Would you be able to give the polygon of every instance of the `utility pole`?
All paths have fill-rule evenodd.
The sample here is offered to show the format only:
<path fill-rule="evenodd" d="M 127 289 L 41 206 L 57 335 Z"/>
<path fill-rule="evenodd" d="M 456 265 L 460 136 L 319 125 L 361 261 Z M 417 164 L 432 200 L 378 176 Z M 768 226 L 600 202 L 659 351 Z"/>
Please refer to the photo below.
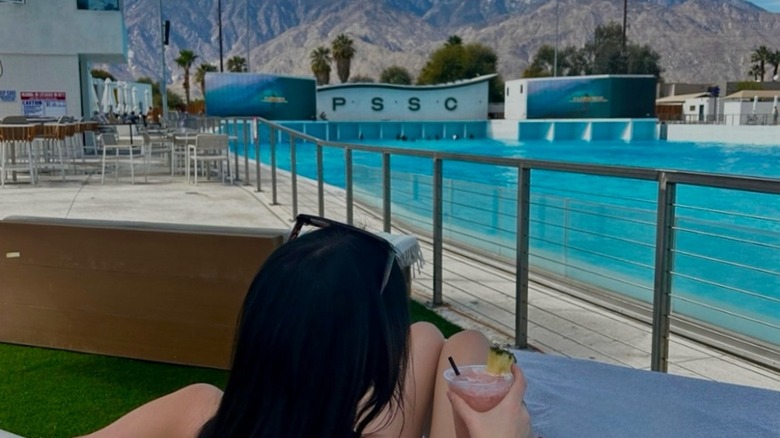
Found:
<path fill-rule="evenodd" d="M 626 46 L 627 15 L 627 1 L 629 0 L 624 0 L 623 23 L 622 32 L 623 30 L 622 41 L 622 49 L 621 54 L 622 54 L 626 75 L 628 72 L 628 64 Z"/>
<path fill-rule="evenodd" d="M 558 62 L 559 40 L 559 0 L 556 0 L 556 7 L 555 14 L 556 18 L 555 37 L 554 65 L 554 77 L 558 77 Z"/>
<path fill-rule="evenodd" d="M 163 7 L 162 0 L 159 0 L 160 29 L 161 33 L 160 44 L 161 42 L 161 74 L 160 87 L 162 111 L 162 116 L 161 124 L 168 119 L 168 110 L 167 87 L 165 52 L 165 23 L 163 17 Z"/>
<path fill-rule="evenodd" d="M 220 72 L 224 72 L 223 55 L 223 44 L 222 21 L 222 1 L 218 0 L 218 36 L 219 44 L 220 66 Z"/>
<path fill-rule="evenodd" d="M 246 12 L 245 10 L 246 20 L 246 38 L 245 42 L 246 58 L 246 71 L 249 72 L 250 70 L 250 47 L 249 43 L 250 31 L 249 23 L 250 25 L 249 12 L 249 0 L 245 0 Z"/>

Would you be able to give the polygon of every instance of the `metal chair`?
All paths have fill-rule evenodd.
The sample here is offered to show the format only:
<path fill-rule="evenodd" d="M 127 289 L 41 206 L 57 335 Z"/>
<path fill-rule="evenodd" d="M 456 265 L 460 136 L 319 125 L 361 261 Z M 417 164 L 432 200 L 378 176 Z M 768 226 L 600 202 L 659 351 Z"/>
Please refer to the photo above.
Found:
<path fill-rule="evenodd" d="M 190 180 L 190 170 L 194 164 L 194 182 L 196 186 L 198 182 L 199 163 L 205 166 L 208 164 L 219 164 L 219 169 L 224 183 L 226 179 L 226 174 L 230 172 L 229 139 L 227 135 L 219 134 L 198 134 L 194 145 L 190 145 L 188 148 L 186 172 L 188 183 Z M 204 167 L 207 172 L 207 176 L 210 177 L 211 171 L 210 167 Z M 222 167 L 224 162 L 228 168 Z M 232 184 L 232 175 L 230 180 Z"/>

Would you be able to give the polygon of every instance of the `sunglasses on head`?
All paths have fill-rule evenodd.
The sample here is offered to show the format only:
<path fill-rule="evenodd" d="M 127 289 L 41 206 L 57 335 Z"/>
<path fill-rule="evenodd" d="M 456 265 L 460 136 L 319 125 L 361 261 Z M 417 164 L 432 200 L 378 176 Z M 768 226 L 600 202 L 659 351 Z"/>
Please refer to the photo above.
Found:
<path fill-rule="evenodd" d="M 383 293 L 388 283 L 395 257 L 395 252 L 392 246 L 388 241 L 377 235 L 361 229 L 342 223 L 321 217 L 303 214 L 299 214 L 296 218 L 295 223 L 288 237 L 288 241 L 294 240 L 300 236 L 301 232 L 305 226 L 309 226 L 319 228 L 324 228 L 335 227 L 350 233 L 367 238 L 382 245 L 387 251 L 387 258 L 381 284 L 380 295 Z"/>

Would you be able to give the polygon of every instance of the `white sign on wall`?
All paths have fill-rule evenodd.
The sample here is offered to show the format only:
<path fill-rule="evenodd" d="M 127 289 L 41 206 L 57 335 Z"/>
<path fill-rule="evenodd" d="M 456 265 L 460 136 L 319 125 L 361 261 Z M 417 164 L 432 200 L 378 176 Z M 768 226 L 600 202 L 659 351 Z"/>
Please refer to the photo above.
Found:
<path fill-rule="evenodd" d="M 39 92 L 20 92 L 22 108 L 22 114 L 26 116 L 43 117 L 56 117 L 65 116 L 67 112 L 66 92 Z"/>

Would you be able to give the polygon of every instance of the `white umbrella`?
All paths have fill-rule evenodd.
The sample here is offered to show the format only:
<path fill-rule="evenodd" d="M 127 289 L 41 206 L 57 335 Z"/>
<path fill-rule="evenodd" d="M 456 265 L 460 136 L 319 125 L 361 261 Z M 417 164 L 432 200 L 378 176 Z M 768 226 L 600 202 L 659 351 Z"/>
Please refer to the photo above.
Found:
<path fill-rule="evenodd" d="M 111 79 L 106 78 L 104 82 L 104 86 L 102 96 L 102 101 L 103 113 L 108 113 L 116 109 L 117 105 L 114 99 L 113 87 L 111 85 Z"/>
<path fill-rule="evenodd" d="M 137 95 L 137 91 L 135 86 L 131 86 L 131 93 L 132 111 L 138 112 L 137 113 L 137 114 L 141 114 L 141 109 L 138 104 Z"/>
<path fill-rule="evenodd" d="M 116 94 L 116 111 L 119 115 L 120 114 L 124 112 L 124 97 L 122 91 L 121 84 L 117 83 L 117 85 L 114 89 Z"/>
<path fill-rule="evenodd" d="M 775 95 L 773 99 L 773 108 L 776 107 L 777 107 L 778 103 L 778 95 Z"/>
<path fill-rule="evenodd" d="M 148 115 L 151 104 L 150 92 L 147 88 L 144 92 L 144 100 L 143 98 L 144 103 L 143 114 Z"/>
<path fill-rule="evenodd" d="M 758 95 L 756 95 L 753 100 L 752 113 L 755 114 L 757 109 L 758 99 Z"/>
<path fill-rule="evenodd" d="M 100 101 L 98 100 L 96 88 L 95 87 L 96 85 L 94 80 L 89 80 L 89 87 L 90 109 L 90 116 L 95 112 L 100 112 Z"/>

